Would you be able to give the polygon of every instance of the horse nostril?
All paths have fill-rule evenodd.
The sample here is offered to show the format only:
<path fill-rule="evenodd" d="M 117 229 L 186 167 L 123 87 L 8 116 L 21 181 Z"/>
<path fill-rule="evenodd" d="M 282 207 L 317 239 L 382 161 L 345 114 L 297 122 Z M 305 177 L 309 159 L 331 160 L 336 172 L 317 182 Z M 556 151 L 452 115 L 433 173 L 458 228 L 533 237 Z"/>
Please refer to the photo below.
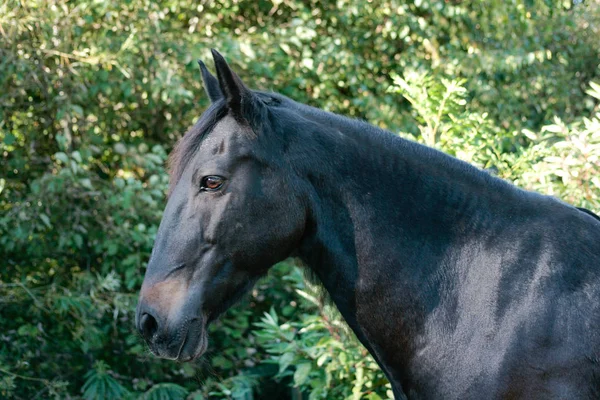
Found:
<path fill-rule="evenodd" d="M 156 320 L 152 315 L 147 313 L 143 313 L 140 322 L 140 330 L 142 334 L 147 341 L 150 341 L 156 332 L 158 328 L 158 324 Z"/>

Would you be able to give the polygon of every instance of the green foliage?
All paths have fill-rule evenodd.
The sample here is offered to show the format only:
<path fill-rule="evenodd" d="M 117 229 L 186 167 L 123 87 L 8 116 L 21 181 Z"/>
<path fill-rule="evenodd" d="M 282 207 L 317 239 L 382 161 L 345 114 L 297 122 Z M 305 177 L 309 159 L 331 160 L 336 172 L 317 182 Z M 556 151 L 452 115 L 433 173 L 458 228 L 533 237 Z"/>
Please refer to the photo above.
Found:
<path fill-rule="evenodd" d="M 352 400 L 366 398 L 373 399 L 392 398 L 391 387 L 375 362 L 366 350 L 348 330 L 337 313 L 328 306 L 324 307 L 314 294 L 297 288 L 297 293 L 304 299 L 303 312 L 298 319 L 285 322 L 281 321 L 275 310 L 271 309 L 256 325 L 260 329 L 255 332 L 259 342 L 266 351 L 272 355 L 272 359 L 267 361 L 275 363 L 279 366 L 275 379 L 291 377 L 293 386 L 308 394 L 308 399 L 335 398 Z"/>
<path fill-rule="evenodd" d="M 96 361 L 93 369 L 86 373 L 86 381 L 82 388 L 83 394 L 83 398 L 87 400 L 120 399 L 128 396 L 127 390 L 114 378 L 109 374 L 108 365 L 101 361 Z"/>
<path fill-rule="evenodd" d="M 144 400 L 182 400 L 186 398 L 188 394 L 188 390 L 178 385 L 170 383 L 163 383 L 155 385 L 145 393 L 141 398 Z"/>
<path fill-rule="evenodd" d="M 597 213 L 600 211 L 600 111 L 589 118 L 580 118 L 568 124 L 556 117 L 553 124 L 546 125 L 536 134 L 525 132 L 532 139 L 533 143 L 516 162 L 520 163 L 508 177 L 522 185 L 560 198 L 570 203 L 593 210 Z"/>
<path fill-rule="evenodd" d="M 277 265 L 246 299 L 213 325 L 209 353 L 205 361 L 183 366 L 151 357 L 133 327 L 133 314 L 139 289 L 163 209 L 168 179 L 165 168 L 168 151 L 206 106 L 195 59 L 208 59 L 210 47 L 218 48 L 251 87 L 276 90 L 302 102 L 369 121 L 467 160 L 519 185 L 559 197 L 574 204 L 600 212 L 600 83 L 599 54 L 600 14 L 597 0 L 579 4 L 534 0 L 526 2 L 413 0 L 408 2 L 341 0 L 335 2 L 226 0 L 206 3 L 181 0 L 117 2 L 82 0 L 8 0 L 0 4 L 0 348 L 0 398 L 188 398 L 192 399 L 317 398 L 391 398 L 384 376 L 330 307 L 316 303 L 314 290 L 303 283 L 300 270 L 290 261 Z"/>
<path fill-rule="evenodd" d="M 415 139 L 483 168 L 522 187 L 558 197 L 570 203 L 598 211 L 600 210 L 600 113 L 596 111 L 592 116 L 576 118 L 568 125 L 555 116 L 552 123 L 542 126 L 537 133 L 523 127 L 520 132 L 510 132 L 492 124 L 487 113 L 480 114 L 466 98 L 465 80 L 436 79 L 429 75 L 407 72 L 408 78 L 394 77 L 395 85 L 388 88 L 390 92 L 402 94 L 411 104 L 411 113 L 418 128 Z M 600 100 L 599 86 L 592 81 L 587 94 Z"/>
<path fill-rule="evenodd" d="M 205 389 L 214 386 L 209 392 L 208 395 L 212 398 L 219 398 L 237 400 L 254 400 L 254 395 L 253 393 L 257 383 L 256 377 L 249 375 L 241 374 L 237 376 L 234 376 L 222 382 L 214 382 L 211 384 L 205 385 Z"/>

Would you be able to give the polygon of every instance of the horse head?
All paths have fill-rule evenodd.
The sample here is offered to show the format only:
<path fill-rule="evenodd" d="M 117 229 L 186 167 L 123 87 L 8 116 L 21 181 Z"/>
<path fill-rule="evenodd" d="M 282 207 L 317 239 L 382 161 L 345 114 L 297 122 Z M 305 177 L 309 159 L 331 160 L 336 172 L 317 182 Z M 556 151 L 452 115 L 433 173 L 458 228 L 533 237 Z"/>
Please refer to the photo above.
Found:
<path fill-rule="evenodd" d="M 203 63 L 199 61 L 205 88 L 212 103 L 193 128 L 184 135 L 171 155 L 171 180 L 168 200 L 145 275 L 136 315 L 136 326 L 155 354 L 164 358 L 186 361 L 200 356 L 207 348 L 207 325 L 239 299 L 274 264 L 288 257 L 298 245 L 304 231 L 306 214 L 300 182 L 286 160 L 286 145 L 278 133 L 283 123 L 273 123 L 273 114 L 269 109 L 276 100 L 272 95 L 249 90 L 217 51 L 212 50 L 217 76 L 212 75 Z"/>

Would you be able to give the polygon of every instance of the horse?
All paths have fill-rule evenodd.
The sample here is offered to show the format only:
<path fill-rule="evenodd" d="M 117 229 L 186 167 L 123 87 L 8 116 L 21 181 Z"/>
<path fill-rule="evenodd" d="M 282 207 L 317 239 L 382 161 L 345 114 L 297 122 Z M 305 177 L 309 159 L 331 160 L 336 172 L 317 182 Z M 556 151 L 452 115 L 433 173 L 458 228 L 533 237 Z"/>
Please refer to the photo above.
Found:
<path fill-rule="evenodd" d="M 216 77 L 199 61 L 204 86 L 211 103 L 194 126 L 181 138 L 170 156 L 170 183 L 167 202 L 141 288 L 135 324 L 155 356 L 185 362 L 201 356 L 207 348 L 207 326 L 245 294 L 276 263 L 294 256 L 316 277 L 345 320 L 390 380 L 395 399 L 599 399 L 600 391 L 600 219 L 590 211 L 571 206 L 555 198 L 522 189 L 458 159 L 363 122 L 304 105 L 277 93 L 250 90 L 216 50 L 212 50 Z"/>

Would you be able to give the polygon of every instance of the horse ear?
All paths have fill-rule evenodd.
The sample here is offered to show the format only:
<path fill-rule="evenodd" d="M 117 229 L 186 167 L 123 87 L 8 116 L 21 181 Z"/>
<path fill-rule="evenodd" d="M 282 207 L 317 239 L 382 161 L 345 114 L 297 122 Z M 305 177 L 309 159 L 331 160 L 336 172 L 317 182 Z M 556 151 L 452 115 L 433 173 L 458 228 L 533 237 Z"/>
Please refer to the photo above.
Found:
<path fill-rule="evenodd" d="M 218 80 L 209 72 L 205 64 L 201 60 L 197 60 L 201 71 L 202 77 L 203 82 L 205 90 L 211 102 L 217 101 L 223 97 L 219 84 Z"/>
<path fill-rule="evenodd" d="M 220 88 L 225 98 L 230 109 L 233 113 L 242 116 L 242 106 L 245 100 L 251 99 L 252 95 L 251 91 L 246 87 L 238 76 L 231 69 L 222 55 L 214 49 L 211 49 L 214 61 Z"/>

